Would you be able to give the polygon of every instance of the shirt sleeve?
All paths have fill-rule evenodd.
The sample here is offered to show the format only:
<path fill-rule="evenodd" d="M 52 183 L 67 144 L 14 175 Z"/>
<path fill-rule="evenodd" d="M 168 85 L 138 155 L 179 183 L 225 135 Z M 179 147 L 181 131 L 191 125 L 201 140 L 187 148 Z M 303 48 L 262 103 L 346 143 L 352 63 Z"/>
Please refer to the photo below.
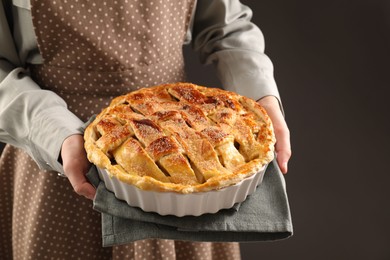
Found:
<path fill-rule="evenodd" d="M 192 24 L 192 45 L 194 50 L 199 52 L 201 62 L 206 64 L 213 63 L 216 65 L 218 76 L 224 88 L 237 93 L 257 100 L 265 96 L 271 95 L 277 97 L 280 102 L 279 94 L 273 73 L 273 65 L 270 59 L 264 52 L 265 47 L 263 34 L 257 26 L 251 22 L 252 12 L 250 8 L 240 3 L 239 0 L 198 0 L 195 13 Z"/>
<path fill-rule="evenodd" d="M 79 133 L 83 122 L 67 109 L 66 102 L 53 92 L 41 89 L 28 75 L 26 71 L 23 67 L 24 61 L 20 59 L 19 50 L 17 50 L 10 27 L 15 22 L 5 15 L 9 10 L 3 5 L 3 1 L 0 1 L 0 141 L 11 144 L 24 150 L 31 156 L 41 169 L 52 170 L 63 173 L 62 165 L 58 161 L 59 155 L 63 140 L 68 136 Z"/>

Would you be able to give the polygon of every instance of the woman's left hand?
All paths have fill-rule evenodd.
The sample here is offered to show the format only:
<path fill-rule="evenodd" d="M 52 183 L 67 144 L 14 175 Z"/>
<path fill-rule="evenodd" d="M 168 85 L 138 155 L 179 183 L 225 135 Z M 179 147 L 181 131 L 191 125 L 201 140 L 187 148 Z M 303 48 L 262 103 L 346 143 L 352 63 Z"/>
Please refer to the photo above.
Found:
<path fill-rule="evenodd" d="M 275 149 L 277 162 L 282 172 L 282 173 L 286 174 L 288 170 L 288 163 L 292 153 L 291 149 L 290 138 L 290 133 L 286 122 L 280 108 L 279 102 L 276 97 L 272 96 L 266 96 L 259 100 L 258 102 L 267 112 L 272 122 L 275 134 L 276 140 Z"/>

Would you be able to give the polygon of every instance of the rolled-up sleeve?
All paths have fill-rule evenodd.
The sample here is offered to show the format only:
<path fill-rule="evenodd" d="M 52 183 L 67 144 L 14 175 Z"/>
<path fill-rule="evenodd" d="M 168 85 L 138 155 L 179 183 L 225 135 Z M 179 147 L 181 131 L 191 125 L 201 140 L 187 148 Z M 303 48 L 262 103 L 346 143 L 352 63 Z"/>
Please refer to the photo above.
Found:
<path fill-rule="evenodd" d="M 252 12 L 250 8 L 242 4 L 237 0 L 198 0 L 192 28 L 192 45 L 194 49 L 200 53 L 200 59 L 202 63 L 215 63 L 219 78 L 224 88 L 256 100 L 269 95 L 275 96 L 280 100 L 279 94 L 273 73 L 273 65 L 270 59 L 264 52 L 264 38 L 262 33 L 258 27 L 251 22 Z"/>
<path fill-rule="evenodd" d="M 20 59 L 19 50 L 17 50 L 12 33 L 10 29 L 13 22 L 6 15 L 6 8 L 0 0 L 0 141 L 7 143 L 25 150 L 36 162 L 41 169 L 53 170 L 58 172 L 63 173 L 62 165 L 58 161 L 58 159 L 63 140 L 68 136 L 79 133 L 83 122 L 67 109 L 67 106 L 63 99 L 53 92 L 41 89 L 28 75 L 23 67 L 24 61 Z"/>

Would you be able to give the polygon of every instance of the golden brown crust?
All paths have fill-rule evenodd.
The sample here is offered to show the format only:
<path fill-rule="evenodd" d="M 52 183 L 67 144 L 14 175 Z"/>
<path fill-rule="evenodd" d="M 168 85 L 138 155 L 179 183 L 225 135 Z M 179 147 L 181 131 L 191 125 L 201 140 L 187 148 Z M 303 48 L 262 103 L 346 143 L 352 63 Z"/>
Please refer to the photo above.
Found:
<path fill-rule="evenodd" d="M 275 140 L 271 121 L 263 108 L 253 100 L 225 90 L 204 87 L 188 83 L 175 83 L 146 88 L 115 98 L 107 108 L 103 110 L 87 128 L 84 135 L 85 145 L 89 160 L 100 168 L 106 169 L 109 174 L 124 182 L 145 190 L 170 191 L 181 193 L 200 192 L 223 188 L 235 184 L 259 171 L 272 160 Z"/>

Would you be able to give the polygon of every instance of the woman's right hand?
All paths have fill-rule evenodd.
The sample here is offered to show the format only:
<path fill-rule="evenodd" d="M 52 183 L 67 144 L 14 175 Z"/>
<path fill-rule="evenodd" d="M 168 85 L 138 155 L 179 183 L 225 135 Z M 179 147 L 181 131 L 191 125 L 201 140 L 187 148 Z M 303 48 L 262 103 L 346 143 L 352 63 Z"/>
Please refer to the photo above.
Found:
<path fill-rule="evenodd" d="M 63 166 L 64 171 L 71 184 L 73 188 L 76 193 L 85 197 L 92 200 L 95 196 L 96 190 L 88 181 L 85 175 L 91 167 L 91 163 L 88 161 L 86 153 L 84 147 L 84 140 L 82 135 L 77 134 L 67 137 L 64 141 L 61 150 L 61 155 Z"/>

